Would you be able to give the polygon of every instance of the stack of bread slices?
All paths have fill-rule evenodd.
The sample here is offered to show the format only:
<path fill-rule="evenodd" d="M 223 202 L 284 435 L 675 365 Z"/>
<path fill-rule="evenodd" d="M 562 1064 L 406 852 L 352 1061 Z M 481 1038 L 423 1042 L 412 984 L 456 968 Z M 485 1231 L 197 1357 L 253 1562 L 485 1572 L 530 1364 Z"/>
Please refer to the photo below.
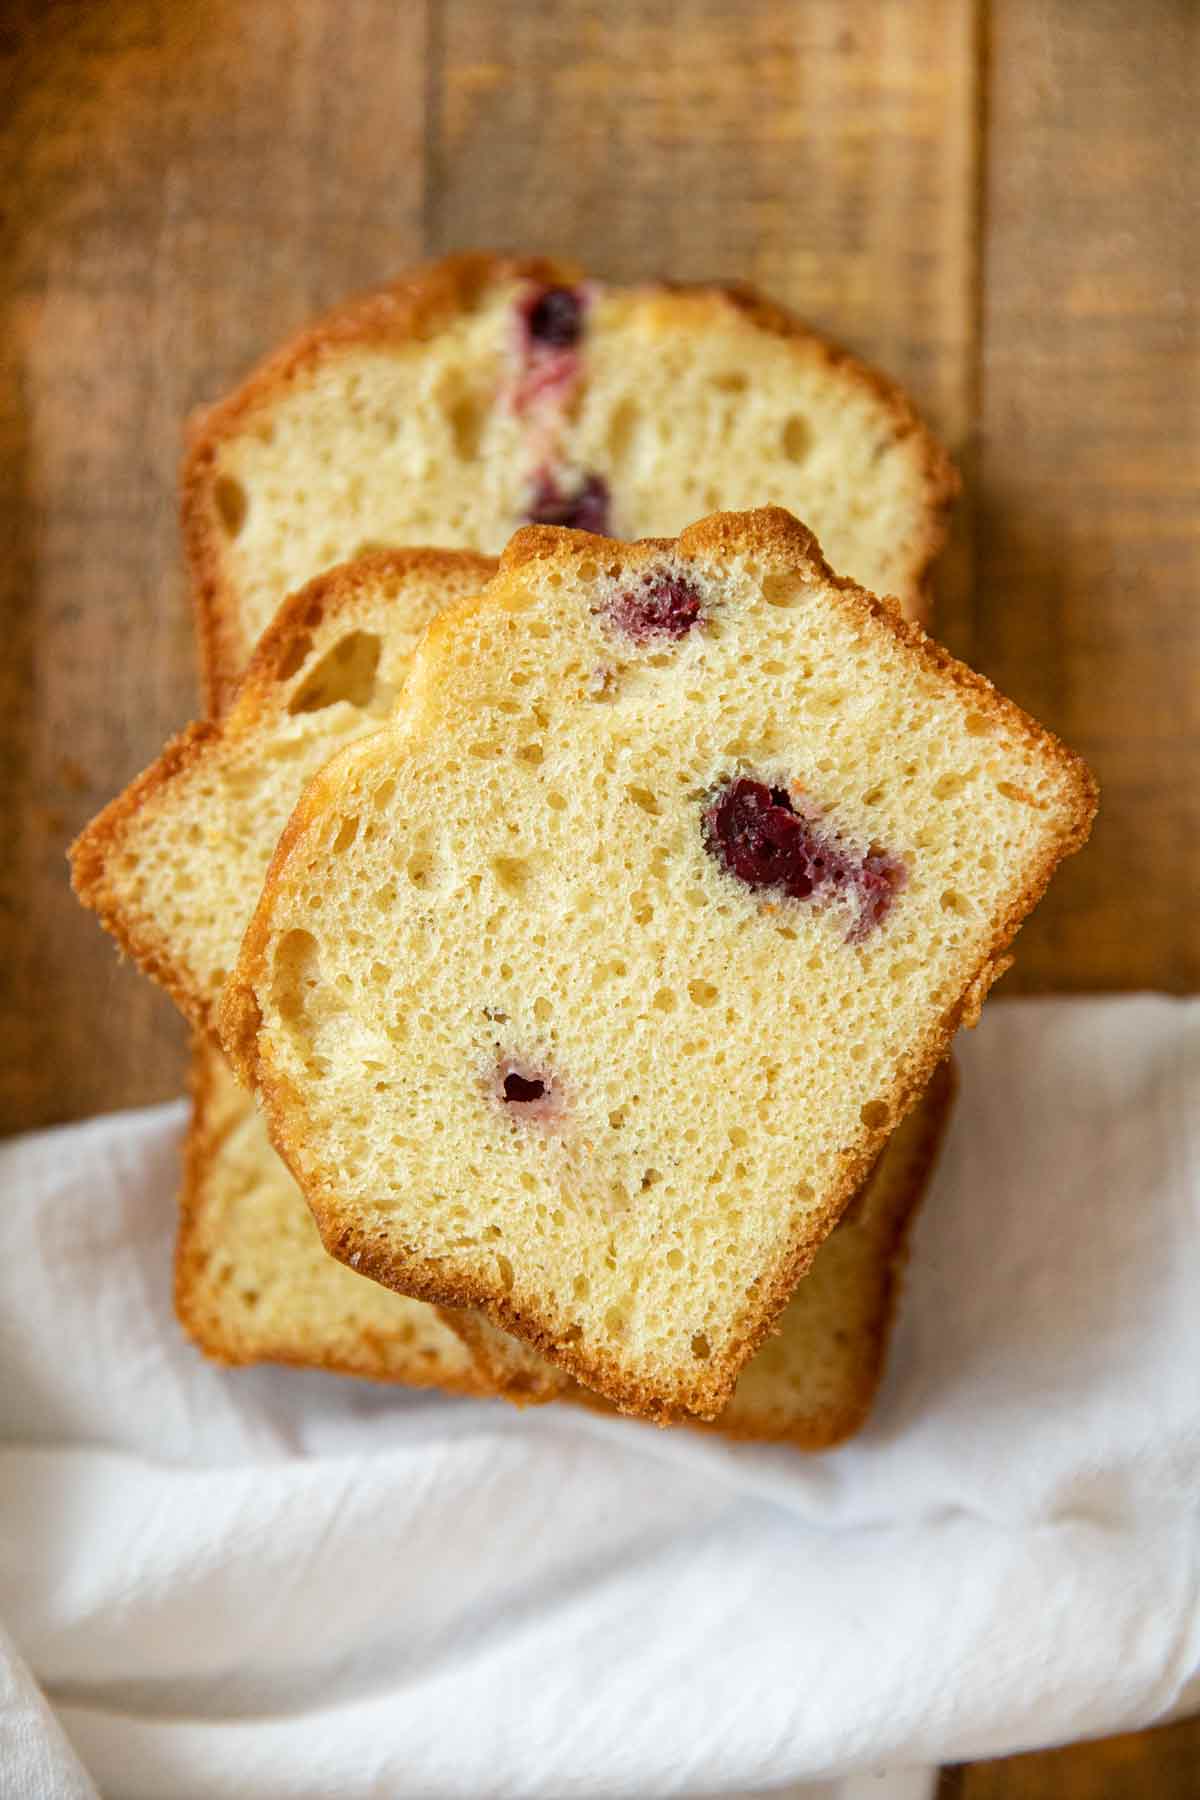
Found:
<path fill-rule="evenodd" d="M 819 1450 L 858 1428 L 879 1383 L 906 1239 L 951 1106 L 950 1037 L 973 1019 L 1021 921 L 1091 824 L 1095 784 L 1064 747 L 924 635 L 927 582 L 958 482 L 945 456 L 897 388 L 747 289 L 603 286 L 561 262 L 470 255 L 431 265 L 335 312 L 280 351 L 194 426 L 183 472 L 183 514 L 209 717 L 185 730 L 85 831 L 71 852 L 76 891 L 193 1025 L 193 1097 L 175 1275 L 178 1316 L 202 1350 L 228 1364 L 270 1360 L 526 1402 L 562 1399 Z"/>

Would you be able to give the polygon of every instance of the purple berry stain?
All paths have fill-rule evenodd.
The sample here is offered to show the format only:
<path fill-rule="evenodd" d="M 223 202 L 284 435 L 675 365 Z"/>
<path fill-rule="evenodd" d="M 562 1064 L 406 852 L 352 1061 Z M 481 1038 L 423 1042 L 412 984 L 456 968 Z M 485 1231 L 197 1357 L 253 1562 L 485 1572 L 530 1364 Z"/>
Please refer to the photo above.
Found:
<path fill-rule="evenodd" d="M 581 480 L 569 488 L 562 487 L 553 473 L 542 469 L 535 477 L 526 517 L 529 523 L 564 526 L 604 536 L 610 535 L 610 490 L 604 478 L 595 474 L 585 474 Z"/>
<path fill-rule="evenodd" d="M 539 1078 L 527 1078 L 512 1070 L 503 1077 L 503 1092 L 506 1103 L 528 1104 L 542 1099 L 547 1091 L 545 1083 Z"/>
<path fill-rule="evenodd" d="M 634 641 L 644 642 L 657 637 L 681 640 L 701 621 L 703 613 L 702 595 L 695 583 L 676 573 L 645 574 L 636 586 L 618 595 L 608 610 L 613 623 Z"/>
<path fill-rule="evenodd" d="M 531 343 L 555 349 L 574 348 L 583 332 L 584 302 L 578 290 L 564 286 L 550 286 L 532 291 L 524 304 L 525 327 Z"/>
<path fill-rule="evenodd" d="M 728 872 L 753 890 L 772 890 L 795 900 L 844 894 L 856 904 L 857 920 L 847 935 L 847 942 L 860 942 L 883 920 L 906 877 L 904 865 L 889 853 L 873 848 L 862 854 L 851 849 L 823 827 L 817 814 L 799 811 L 787 790 L 741 776 L 722 786 L 703 815 L 706 846 Z"/>
<path fill-rule="evenodd" d="M 564 1103 L 561 1085 L 553 1075 L 510 1057 L 498 1061 L 491 1082 L 491 1092 L 503 1111 L 516 1123 L 537 1125 L 550 1132 L 556 1131 L 563 1122 Z"/>

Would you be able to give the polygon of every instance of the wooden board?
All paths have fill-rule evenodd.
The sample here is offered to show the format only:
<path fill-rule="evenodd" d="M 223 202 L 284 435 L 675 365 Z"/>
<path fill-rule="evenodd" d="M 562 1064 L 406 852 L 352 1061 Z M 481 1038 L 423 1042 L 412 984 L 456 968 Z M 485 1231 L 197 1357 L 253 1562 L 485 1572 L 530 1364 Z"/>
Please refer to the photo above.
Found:
<path fill-rule="evenodd" d="M 178 1092 L 183 1038 L 167 1003 L 125 966 L 68 894 L 63 853 L 76 829 L 192 712 L 192 656 L 175 521 L 175 467 L 182 419 L 315 308 L 424 254 L 477 243 L 563 249 L 613 278 L 739 276 L 757 281 L 903 378 L 965 464 L 970 487 L 940 585 L 945 636 L 1093 758 L 1106 788 L 1098 833 L 1024 933 L 1009 989 L 1196 988 L 1200 971 L 1200 719 L 1197 502 L 1197 239 L 1188 191 L 1198 165 L 1194 95 L 1200 13 L 1188 0 L 796 0 L 683 0 L 668 9 L 622 0 L 353 0 L 93 0 L 88 4 L 0 3 L 0 719 L 0 793 L 9 835 L 0 869 L 0 1130 L 20 1129 Z M 1200 1754 L 1200 1731 L 1184 1726 L 1111 1755 L 1094 1746 L 948 1774 L 956 1800 L 1012 1800 L 1027 1793 L 1183 1795 L 1179 1742 Z"/>
<path fill-rule="evenodd" d="M 953 645 L 1090 758 L 1102 784 L 1101 812 L 1088 852 L 1067 865 L 1022 937 L 1008 992 L 1153 987 L 1188 993 L 1200 987 L 1200 250 L 1195 198 L 1200 156 L 1200 9 L 1181 0 L 1010 1 L 993 9 L 985 50 L 987 139 L 983 191 L 974 578 L 945 620 Z"/>

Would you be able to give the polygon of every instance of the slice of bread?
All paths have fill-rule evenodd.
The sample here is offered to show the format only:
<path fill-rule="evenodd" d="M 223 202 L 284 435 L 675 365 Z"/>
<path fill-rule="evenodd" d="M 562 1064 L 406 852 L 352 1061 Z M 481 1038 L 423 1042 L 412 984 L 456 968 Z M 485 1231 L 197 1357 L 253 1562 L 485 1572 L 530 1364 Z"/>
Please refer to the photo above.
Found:
<path fill-rule="evenodd" d="M 185 1149 L 185 1176 L 176 1253 L 176 1312 L 191 1337 L 207 1355 L 225 1364 L 280 1362 L 467 1394 L 491 1394 L 495 1387 L 478 1373 L 471 1353 L 433 1308 L 362 1279 L 327 1256 L 299 1190 L 269 1143 L 251 1096 L 239 1086 L 215 1045 L 198 1039 L 193 1052 L 193 1113 Z"/>
<path fill-rule="evenodd" d="M 562 1371 L 487 1321 L 462 1344 L 459 1319 L 392 1292 L 342 1266 L 325 1253 L 303 1196 L 270 1145 L 250 1097 L 209 1042 L 197 1041 L 194 1058 L 194 1114 L 188 1137 L 176 1265 L 176 1311 L 192 1338 L 207 1355 L 225 1364 L 279 1362 L 460 1393 L 498 1394 L 521 1403 L 555 1398 L 604 1405 Z M 865 1187 L 818 1255 L 782 1316 L 778 1335 L 769 1338 L 742 1373 L 729 1405 L 711 1427 L 727 1435 L 823 1450 L 853 1434 L 866 1419 L 881 1377 L 909 1229 L 925 1190 L 953 1096 L 950 1064 L 945 1064 L 887 1146 Z"/>
<path fill-rule="evenodd" d="M 285 605 L 256 650 L 232 710 L 220 723 L 195 723 L 169 744 L 159 759 L 90 824 L 71 849 L 72 877 L 77 894 L 143 969 L 162 984 L 197 1028 L 212 1029 L 215 1004 L 262 886 L 272 852 L 306 780 L 340 746 L 379 729 L 403 684 L 413 648 L 426 624 L 441 608 L 478 590 L 495 570 L 494 561 L 466 552 L 407 550 L 375 553 L 317 578 Z"/>
<path fill-rule="evenodd" d="M 952 1061 L 941 1064 L 926 1091 L 890 1139 L 870 1175 L 815 1258 L 781 1316 L 778 1327 L 742 1370 L 729 1403 L 716 1420 L 702 1427 L 745 1439 L 788 1442 L 804 1450 L 822 1450 L 846 1439 L 865 1423 L 881 1379 L 911 1226 L 928 1184 L 951 1108 L 955 1084 Z M 521 1403 L 568 1399 L 595 1406 L 605 1404 L 556 1366 L 476 1312 L 454 1316 L 453 1324 L 474 1348 L 479 1372 L 502 1394 Z"/>
<path fill-rule="evenodd" d="M 121 824 L 103 839 L 127 879 L 136 857 L 139 890 L 154 896 L 164 875 L 172 914 L 197 940 L 173 947 L 168 930 L 157 958 L 179 991 L 195 995 L 192 1016 L 208 1019 L 224 963 L 232 959 L 273 845 L 308 772 L 357 727 L 344 708 L 315 705 L 351 687 L 374 657 L 363 653 L 362 633 L 381 645 L 376 671 L 384 696 L 403 682 L 405 656 L 422 622 L 443 602 L 484 583 L 496 565 L 470 556 L 456 559 L 411 552 L 376 554 L 319 580 L 283 610 L 258 658 L 247 691 L 221 727 L 203 733 L 204 750 L 143 786 L 139 804 L 117 804 Z M 476 1391 L 500 1391 L 515 1399 L 549 1398 L 575 1389 L 570 1376 L 478 1314 L 447 1312 L 440 1331 L 424 1303 L 391 1296 L 370 1282 L 371 1301 L 350 1306 L 360 1279 L 326 1256 L 294 1181 L 271 1148 L 253 1106 L 213 1047 L 199 1039 L 194 1051 L 194 1103 L 177 1263 L 177 1305 L 184 1325 L 205 1350 L 225 1361 L 281 1360 L 405 1381 L 430 1368 L 461 1389 L 464 1380 L 437 1349 L 447 1326 L 472 1347 L 481 1376 Z M 839 1419 L 856 1403 L 873 1343 L 869 1332 L 855 1331 L 858 1316 L 848 1318 L 847 1349 L 815 1358 L 782 1435 L 815 1444 L 826 1427 L 812 1400 L 814 1384 L 840 1381 Z M 880 1292 L 888 1261 L 882 1253 L 859 1276 Z M 208 890 L 202 915 L 173 906 L 178 895 Z M 804 1306 L 786 1342 L 805 1357 Z M 848 1285 L 842 1301 L 849 1315 L 862 1305 L 866 1288 Z M 202 841 L 191 834 L 202 806 L 208 812 Z M 731 1425 L 749 1369 L 722 1420 Z M 271 1238 L 281 1245 L 281 1268 L 271 1269 Z M 776 1340 L 755 1361 L 780 1354 Z M 898 1167 L 891 1150 L 880 1167 Z"/>
<path fill-rule="evenodd" d="M 434 543 L 496 552 L 525 519 L 582 525 L 627 537 L 675 533 L 703 513 L 776 501 L 808 520 L 838 570 L 919 612 L 958 482 L 949 461 L 898 388 L 748 288 L 606 287 L 584 279 L 574 264 L 474 253 L 412 270 L 390 286 L 339 308 L 275 353 L 232 397 L 196 419 L 183 472 L 183 520 L 212 710 L 225 708 L 254 643 L 284 598 L 322 569 L 379 544 Z"/>
<path fill-rule="evenodd" d="M 517 533 L 485 595 L 436 619 L 417 649 L 402 707 L 387 730 L 337 755 L 310 783 L 282 838 L 221 1011 L 222 1039 L 245 1080 L 262 1090 L 273 1131 L 335 1255 L 399 1290 L 446 1305 L 477 1306 L 622 1407 L 648 1416 L 715 1415 L 881 1148 L 1004 963 L 1004 949 L 1062 857 L 1085 841 L 1095 807 L 1095 785 L 1079 759 L 887 605 L 831 574 L 808 530 L 778 508 L 708 518 L 673 540 L 621 544 L 542 526 Z"/>

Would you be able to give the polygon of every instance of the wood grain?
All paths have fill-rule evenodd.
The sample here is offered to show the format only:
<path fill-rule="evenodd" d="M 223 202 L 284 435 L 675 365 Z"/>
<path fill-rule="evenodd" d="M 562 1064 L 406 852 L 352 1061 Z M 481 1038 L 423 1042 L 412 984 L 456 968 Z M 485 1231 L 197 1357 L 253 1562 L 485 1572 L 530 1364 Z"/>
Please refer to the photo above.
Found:
<path fill-rule="evenodd" d="M 738 277 L 751 280 L 878 360 L 907 383 L 950 443 L 961 446 L 968 428 L 973 316 L 976 86 L 979 64 L 974 7 L 952 0 L 882 6 L 821 0 L 787 8 L 772 0 L 692 0 L 669 8 L 566 0 L 545 8 L 517 0 L 445 0 L 431 52 L 429 245 L 435 252 L 503 238 L 569 253 L 610 279 Z"/>
<path fill-rule="evenodd" d="M 195 403 L 218 396 L 271 342 L 348 289 L 376 281 L 420 252 L 424 192 L 425 8 L 362 0 L 353 5 L 121 4 L 6 7 L 0 32 L 0 175 L 7 204 L 0 238 L 0 584 L 7 639 L 0 665 L 0 797 L 11 829 L 0 873 L 0 1130 L 37 1125 L 180 1092 L 183 1036 L 169 1003 L 125 965 L 70 897 L 63 854 L 76 829 L 194 712 L 193 656 L 176 527 L 175 475 L 182 422 Z"/>
<path fill-rule="evenodd" d="M 935 1800 L 1195 1800 L 1200 1790 L 1200 1724 L 1193 1718 L 1151 1731 L 1123 1734 L 1099 1741 L 978 1764 L 957 1766 L 943 1772 Z"/>
<path fill-rule="evenodd" d="M 1064 873 L 1022 938 L 1010 990 L 1198 986 L 1200 839 L 1197 245 L 1193 207 L 1200 13 L 1188 0 L 887 0 L 769 0 L 528 4 L 526 0 L 71 0 L 51 6 L 0 2 L 0 569 L 5 635 L 0 664 L 0 793 L 9 835 L 0 869 L 0 1130 L 37 1125 L 178 1092 L 183 1040 L 166 1002 L 126 967 L 68 894 L 62 853 L 77 828 L 193 710 L 192 654 L 175 527 L 175 467 L 182 419 L 314 309 L 424 253 L 484 243 L 564 250 L 611 278 L 739 276 L 756 281 L 904 379 L 967 467 L 970 487 L 940 589 L 949 640 L 1094 759 L 1106 791 L 1094 845 Z M 945 1800 L 1194 1795 L 1200 1727 L 1186 1726 L 946 1773 Z"/>
<path fill-rule="evenodd" d="M 1088 757 L 1102 782 L 1101 812 L 1089 850 L 1067 865 L 1018 941 L 1017 966 L 1002 990 L 1196 989 L 1200 980 L 1200 254 L 1195 195 L 1200 156 L 1200 9 L 1181 0 L 1086 0 L 1008 0 L 994 9 L 986 49 L 988 134 L 984 198 L 974 581 L 943 619 L 953 645 Z"/>

